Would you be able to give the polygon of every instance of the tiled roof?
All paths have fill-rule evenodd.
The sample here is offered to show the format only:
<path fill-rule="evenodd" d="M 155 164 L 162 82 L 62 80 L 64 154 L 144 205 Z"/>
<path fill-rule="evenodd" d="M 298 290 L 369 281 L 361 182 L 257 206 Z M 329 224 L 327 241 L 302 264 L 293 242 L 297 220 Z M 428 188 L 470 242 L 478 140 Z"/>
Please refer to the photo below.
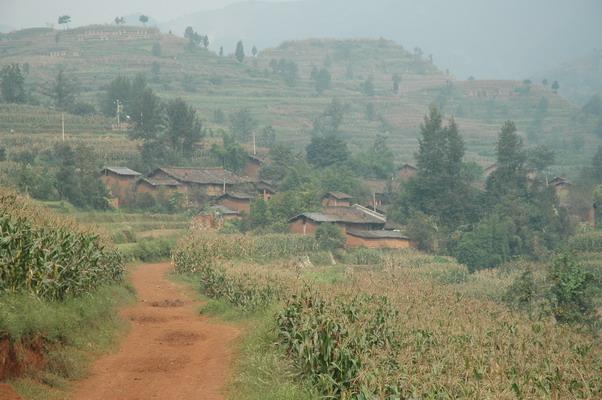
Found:
<path fill-rule="evenodd" d="M 243 193 L 227 192 L 218 197 L 218 199 L 228 197 L 239 200 L 250 200 L 254 198 L 254 196 L 249 194 Z"/>
<path fill-rule="evenodd" d="M 101 171 L 101 173 L 104 173 L 108 171 L 114 173 L 118 175 L 127 176 L 141 176 L 141 174 L 129 168 L 125 167 L 104 167 Z"/>
<path fill-rule="evenodd" d="M 385 224 L 385 217 L 378 213 L 373 212 L 365 208 L 358 205 L 355 205 L 351 207 L 327 207 L 322 213 L 318 212 L 305 212 L 289 220 L 292 221 L 302 217 L 318 222 L 344 223 L 365 224 Z"/>
<path fill-rule="evenodd" d="M 241 177 L 223 168 L 192 168 L 170 167 L 163 167 L 156 170 L 151 175 L 155 174 L 157 171 L 161 171 L 175 179 L 181 182 L 203 184 L 235 184 L 250 183 L 249 178 Z"/>
<path fill-rule="evenodd" d="M 407 236 L 402 235 L 399 231 L 376 230 L 372 230 L 368 231 L 347 229 L 349 230 L 345 231 L 350 235 L 362 238 L 371 239 L 399 239 L 410 240 Z"/>
<path fill-rule="evenodd" d="M 164 177 L 156 178 L 151 178 L 143 177 L 138 181 L 143 181 L 153 186 L 181 186 L 181 183 L 174 179 L 170 178 L 162 178 Z"/>
<path fill-rule="evenodd" d="M 331 191 L 326 194 L 326 196 L 330 196 L 336 198 L 334 199 L 342 200 L 347 199 L 351 199 L 352 197 L 351 195 L 341 192 Z"/>

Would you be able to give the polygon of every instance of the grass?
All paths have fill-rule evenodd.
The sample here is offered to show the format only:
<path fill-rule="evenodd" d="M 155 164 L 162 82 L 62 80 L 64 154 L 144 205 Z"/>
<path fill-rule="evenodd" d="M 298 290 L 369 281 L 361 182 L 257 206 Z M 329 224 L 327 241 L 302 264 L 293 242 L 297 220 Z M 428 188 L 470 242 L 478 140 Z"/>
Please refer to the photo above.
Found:
<path fill-rule="evenodd" d="M 64 398 L 73 381 L 85 377 L 91 362 L 98 355 L 111 349 L 116 344 L 116 338 L 127 331 L 127 324 L 117 315 L 117 309 L 133 301 L 135 295 L 132 287 L 124 285 L 104 286 L 92 293 L 76 298 L 71 298 L 63 302 L 44 302 L 27 295 L 4 295 L 0 297 L 0 336 L 8 336 L 13 342 L 26 341 L 32 337 L 43 337 L 46 349 L 45 358 L 47 362 L 45 369 L 40 371 L 31 370 L 24 376 L 9 382 L 23 398 L 35 400 Z"/>

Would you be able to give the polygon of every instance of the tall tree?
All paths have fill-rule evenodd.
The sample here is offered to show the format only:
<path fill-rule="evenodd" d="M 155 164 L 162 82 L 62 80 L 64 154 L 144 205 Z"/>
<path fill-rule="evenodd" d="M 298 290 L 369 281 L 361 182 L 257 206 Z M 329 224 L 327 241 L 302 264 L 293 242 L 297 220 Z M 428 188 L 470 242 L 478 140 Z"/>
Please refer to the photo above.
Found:
<path fill-rule="evenodd" d="M 194 145 L 202 138 L 202 125 L 196 114 L 196 111 L 183 100 L 180 97 L 167 103 L 166 108 L 166 126 L 165 135 L 166 143 L 174 153 L 188 158 L 192 153 L 194 149 Z"/>
<path fill-rule="evenodd" d="M 0 72 L 0 88 L 4 101 L 8 103 L 24 103 L 26 99 L 24 84 L 26 83 L 19 64 L 14 63 L 4 66 Z"/>
<path fill-rule="evenodd" d="M 252 53 L 253 57 L 256 57 L 258 53 L 258 51 L 255 45 L 252 48 Z"/>
<path fill-rule="evenodd" d="M 435 216 L 444 227 L 453 228 L 459 224 L 470 219 L 473 192 L 463 171 L 464 144 L 454 120 L 450 120 L 446 126 L 443 125 L 442 116 L 437 108 L 432 106 L 420 129 L 419 150 L 416 156 L 417 164 L 417 176 L 407 184 L 406 200 L 408 204 L 402 207 L 414 208 L 426 214 Z"/>
<path fill-rule="evenodd" d="M 56 108 L 62 110 L 67 110 L 74 104 L 79 88 L 77 80 L 72 76 L 66 73 L 63 67 L 61 67 L 58 72 L 54 81 L 51 85 L 50 92 L 50 96 L 53 100 Z"/>
<path fill-rule="evenodd" d="M 235 53 L 235 57 L 239 63 L 242 63 L 243 62 L 245 57 L 244 46 L 242 41 L 239 41 L 237 44 Z"/>
<path fill-rule="evenodd" d="M 318 69 L 314 67 L 311 74 L 311 77 L 314 82 L 314 85 L 317 93 L 320 95 L 327 89 L 331 87 L 331 75 L 327 68 Z"/>
<path fill-rule="evenodd" d="M 523 193 L 526 189 L 526 163 L 527 159 L 522 140 L 518 134 L 515 124 L 511 121 L 505 122 L 499 135 L 496 147 L 497 162 L 495 171 L 489 177 L 487 181 L 487 191 L 493 198 L 498 199 L 511 192 L 519 192 Z"/>
<path fill-rule="evenodd" d="M 231 131 L 234 136 L 239 140 L 244 142 L 248 142 L 251 138 L 253 132 L 257 126 L 257 123 L 250 111 L 247 109 L 242 109 L 230 116 L 229 125 Z"/>

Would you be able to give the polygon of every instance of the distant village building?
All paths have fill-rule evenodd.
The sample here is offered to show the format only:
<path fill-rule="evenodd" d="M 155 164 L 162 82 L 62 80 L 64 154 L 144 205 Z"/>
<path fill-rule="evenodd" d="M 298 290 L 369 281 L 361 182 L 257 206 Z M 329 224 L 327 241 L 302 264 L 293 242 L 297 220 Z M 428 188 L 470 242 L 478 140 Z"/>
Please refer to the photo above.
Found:
<path fill-rule="evenodd" d="M 351 229 L 346 231 L 346 245 L 350 247 L 362 247 L 378 249 L 407 249 L 413 247 L 411 240 L 397 231 L 377 230 L 366 231 L 360 230 L 353 230 Z"/>
<path fill-rule="evenodd" d="M 417 168 L 412 165 L 406 163 L 401 166 L 398 170 L 398 177 L 403 181 L 407 181 L 417 175 Z"/>
<path fill-rule="evenodd" d="M 374 212 L 366 208 L 359 205 L 349 206 L 350 207 L 338 206 L 334 206 L 326 207 L 323 212 L 309 212 L 300 214 L 289 220 L 289 227 L 291 232 L 299 234 L 308 235 L 314 234 L 318 226 L 322 223 L 334 223 L 346 232 L 347 229 L 364 230 L 370 230 L 383 229 L 386 222 L 386 217 L 379 213 Z"/>
<path fill-rule="evenodd" d="M 107 188 L 114 199 L 113 203 L 117 208 L 132 201 L 134 196 L 135 185 L 141 174 L 126 167 L 104 167 L 101 171 L 101 180 Z"/>
<path fill-rule="evenodd" d="M 223 168 L 192 168 L 170 167 L 162 167 L 153 171 L 148 177 L 152 179 L 164 179 L 171 178 L 181 183 L 186 189 L 190 197 L 191 191 L 195 191 L 195 194 L 211 198 L 214 198 L 231 191 L 239 191 L 246 192 L 246 189 L 253 189 L 253 184 L 251 180 L 247 178 L 239 176 Z"/>
<path fill-rule="evenodd" d="M 208 208 L 207 210 L 202 212 L 192 220 L 194 229 L 221 229 L 226 222 L 237 220 L 241 218 L 240 212 L 233 210 L 221 205 L 215 205 Z"/>
<path fill-rule="evenodd" d="M 264 201 L 269 201 L 276 192 L 276 190 L 274 186 L 270 183 L 264 180 L 260 180 L 260 181 L 254 183 L 255 188 L 258 194 L 262 197 Z"/>
<path fill-rule="evenodd" d="M 555 192 L 561 206 L 568 206 L 569 198 L 569 194 L 570 188 L 572 184 L 566 178 L 560 177 L 555 177 L 547 183 L 554 188 Z"/>
<path fill-rule="evenodd" d="M 151 178 L 141 177 L 136 183 L 136 194 L 140 194 L 147 193 L 152 195 L 156 195 L 159 192 L 168 196 L 174 193 L 180 193 L 185 194 L 186 190 L 182 184 L 176 180 L 171 178 L 159 177 L 155 179 Z"/>
<path fill-rule="evenodd" d="M 255 155 L 249 155 L 246 162 L 244 170 L 244 174 L 255 181 L 259 181 L 260 179 L 261 168 L 264 162 L 264 159 Z"/>
<path fill-rule="evenodd" d="M 387 193 L 392 189 L 389 187 L 390 181 L 386 180 L 376 180 L 364 179 L 362 182 L 363 186 L 367 188 L 370 192 L 369 198 L 365 204 L 369 208 L 375 211 L 383 213 L 385 212 L 384 206 L 388 205 Z"/>
<path fill-rule="evenodd" d="M 228 192 L 223 194 L 216 199 L 217 204 L 232 210 L 242 213 L 249 214 L 251 207 L 251 202 L 254 197 L 248 194 L 231 192 Z"/>
<path fill-rule="evenodd" d="M 348 194 L 340 192 L 336 192 L 332 191 L 327 193 L 322 199 L 322 205 L 326 207 L 334 206 L 335 207 L 339 206 L 342 207 L 350 207 L 351 203 L 352 196 Z"/>

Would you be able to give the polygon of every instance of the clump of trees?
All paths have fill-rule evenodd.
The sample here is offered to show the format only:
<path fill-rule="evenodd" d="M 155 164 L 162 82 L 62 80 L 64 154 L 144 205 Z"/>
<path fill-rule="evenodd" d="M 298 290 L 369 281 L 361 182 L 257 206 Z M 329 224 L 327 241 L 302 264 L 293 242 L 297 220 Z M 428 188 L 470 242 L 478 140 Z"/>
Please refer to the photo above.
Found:
<path fill-rule="evenodd" d="M 0 90 L 4 101 L 8 103 L 26 103 L 25 80 L 24 75 L 19 64 L 13 63 L 5 66 L 0 71 Z"/>
<path fill-rule="evenodd" d="M 294 61 L 283 58 L 279 60 L 273 59 L 270 62 L 270 66 L 273 72 L 273 73 L 277 74 L 284 80 L 286 84 L 290 86 L 294 86 L 298 78 L 298 66 Z"/>
<path fill-rule="evenodd" d="M 331 84 L 331 75 L 327 68 L 325 67 L 319 69 L 316 67 L 314 67 L 311 72 L 310 78 L 314 81 L 314 86 L 316 91 L 319 96 L 326 90 L 330 88 Z"/>

